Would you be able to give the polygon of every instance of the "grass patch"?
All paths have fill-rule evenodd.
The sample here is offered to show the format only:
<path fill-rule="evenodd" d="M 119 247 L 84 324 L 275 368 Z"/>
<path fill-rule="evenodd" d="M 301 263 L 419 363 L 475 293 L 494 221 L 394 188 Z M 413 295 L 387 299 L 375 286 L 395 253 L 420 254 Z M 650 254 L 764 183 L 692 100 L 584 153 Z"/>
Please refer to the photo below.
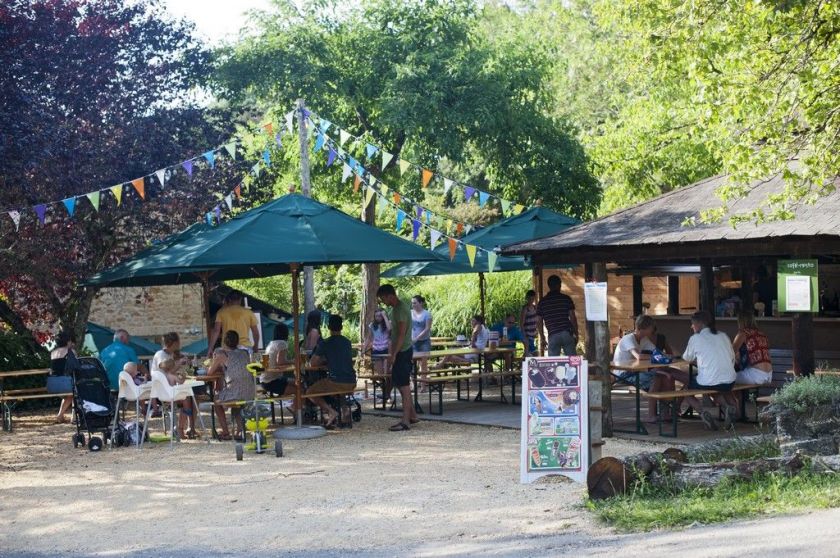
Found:
<path fill-rule="evenodd" d="M 705 524 L 769 514 L 789 513 L 802 510 L 840 507 L 840 474 L 813 474 L 804 472 L 796 476 L 768 475 L 748 481 L 726 481 L 713 488 L 697 488 L 681 490 L 653 487 L 647 483 L 637 486 L 631 494 L 600 501 L 587 501 L 586 506 L 603 520 L 622 531 L 638 531 L 685 526 L 696 522 Z"/>
<path fill-rule="evenodd" d="M 736 437 L 729 440 L 721 440 L 712 447 L 697 446 L 686 450 L 689 463 L 708 463 L 730 461 L 736 461 L 776 457 L 781 455 L 780 449 L 775 439 L 770 436 L 756 436 L 754 437 Z"/>

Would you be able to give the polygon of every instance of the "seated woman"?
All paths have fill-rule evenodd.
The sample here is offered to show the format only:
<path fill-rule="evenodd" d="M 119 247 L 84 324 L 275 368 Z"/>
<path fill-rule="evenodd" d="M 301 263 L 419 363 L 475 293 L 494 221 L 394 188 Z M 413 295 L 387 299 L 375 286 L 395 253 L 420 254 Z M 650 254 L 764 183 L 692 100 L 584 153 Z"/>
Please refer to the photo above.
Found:
<path fill-rule="evenodd" d="M 155 353 L 150 365 L 150 371 L 162 373 L 166 375 L 170 385 L 183 382 L 184 375 L 181 369 L 187 364 L 188 359 L 180 355 L 180 338 L 177 332 L 169 332 L 163 336 L 163 348 Z M 192 402 L 189 398 L 179 402 L 181 410 L 179 414 L 178 434 L 182 438 L 195 438 L 196 434 L 195 429 Z M 185 434 L 184 429 L 189 422 L 189 429 Z"/>
<path fill-rule="evenodd" d="M 690 389 L 705 389 L 723 392 L 712 396 L 712 400 L 724 409 L 725 427 L 729 428 L 737 415 L 737 400 L 731 392 L 736 376 L 734 365 L 735 357 L 731 342 L 725 333 L 717 331 L 708 312 L 700 311 L 691 315 L 691 327 L 694 333 L 690 338 L 682 358 L 688 362 L 696 361 L 698 374 L 690 377 L 688 372 L 676 371 L 671 374 Z M 692 396 L 684 398 L 684 402 L 700 414 L 702 421 L 708 430 L 718 430 L 717 422 L 708 411 L 703 411 L 701 401 Z"/>
<path fill-rule="evenodd" d="M 636 318 L 634 331 L 623 336 L 616 347 L 613 358 L 614 363 L 627 364 L 640 360 L 650 359 L 650 355 L 657 347 L 653 341 L 656 327 L 653 318 L 647 315 L 640 315 Z M 617 379 L 630 384 L 635 384 L 637 374 L 640 389 L 650 392 L 674 390 L 674 383 L 669 369 L 637 373 L 626 371 L 616 375 Z M 656 401 L 648 398 L 648 417 L 644 420 L 651 423 L 656 421 Z M 663 420 L 671 420 L 666 415 Z"/>
<path fill-rule="evenodd" d="M 290 394 L 294 392 L 293 385 L 289 383 L 289 377 L 276 369 L 288 363 L 287 355 L 289 330 L 287 326 L 282 323 L 278 323 L 275 328 L 274 333 L 274 339 L 270 342 L 266 348 L 266 352 L 269 358 L 269 370 L 264 371 L 260 379 L 262 387 L 269 393 L 276 396 L 280 396 Z"/>
<path fill-rule="evenodd" d="M 73 367 L 77 355 L 75 351 L 76 337 L 72 331 L 68 330 L 62 330 L 57 337 L 56 346 L 52 351 L 50 355 L 50 376 L 63 376 L 70 375 L 73 373 L 68 369 Z M 67 412 L 72 408 L 73 396 L 69 395 L 62 400 L 58 413 L 55 419 L 55 423 L 64 423 L 68 420 L 66 416 Z"/>
<path fill-rule="evenodd" d="M 471 324 L 472 330 L 470 342 L 470 347 L 474 349 L 482 350 L 487 347 L 489 340 L 489 331 L 486 327 L 484 317 L 480 315 L 474 315 L 471 320 Z M 440 360 L 433 368 L 438 369 L 444 368 L 448 365 L 471 365 L 478 361 L 478 354 L 467 354 L 462 356 L 458 355 L 449 355 Z"/>
<path fill-rule="evenodd" d="M 246 350 L 238 349 L 239 341 L 239 336 L 236 331 L 230 330 L 224 334 L 222 346 L 216 349 L 213 354 L 213 358 L 208 375 L 224 375 L 224 386 L 217 396 L 217 402 L 241 401 L 255 398 L 255 385 L 253 377 L 247 367 L 250 360 L 250 355 Z M 234 433 L 237 440 L 242 440 L 244 436 L 244 423 L 241 413 L 241 408 L 230 407 L 235 429 Z M 215 412 L 222 431 L 218 437 L 223 440 L 231 439 L 223 406 L 215 405 Z"/>
<path fill-rule="evenodd" d="M 732 343 L 733 351 L 742 357 L 740 361 L 744 364 L 736 374 L 735 383 L 744 384 L 761 384 L 770 383 L 772 379 L 772 366 L 767 336 L 757 328 L 754 313 L 750 310 L 743 310 L 738 317 L 739 330 Z"/>
<path fill-rule="evenodd" d="M 306 391 L 307 395 L 335 392 L 352 392 L 356 386 L 356 377 L 352 359 L 352 346 L 348 338 L 342 335 L 343 319 L 337 315 L 330 315 L 328 322 L 330 336 L 322 341 L 315 350 L 310 363 L 312 367 L 326 366 L 328 371 L 327 377 L 319 380 L 312 384 Z M 323 397 L 311 397 L 312 402 L 319 406 L 323 414 L 325 427 L 329 429 L 334 428 L 338 417 L 336 413 Z"/>

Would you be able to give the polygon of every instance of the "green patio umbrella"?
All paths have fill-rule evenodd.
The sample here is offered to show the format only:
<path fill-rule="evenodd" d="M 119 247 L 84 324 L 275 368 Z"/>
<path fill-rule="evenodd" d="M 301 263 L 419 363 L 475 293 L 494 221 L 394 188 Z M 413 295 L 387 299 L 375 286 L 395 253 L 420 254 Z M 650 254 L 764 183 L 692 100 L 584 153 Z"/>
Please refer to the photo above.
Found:
<path fill-rule="evenodd" d="M 88 321 L 83 347 L 93 354 L 97 354 L 113 342 L 114 330 Z M 161 348 L 158 345 L 140 337 L 132 336 L 128 345 L 139 355 L 148 355 L 153 354 Z"/>
<path fill-rule="evenodd" d="M 524 257 L 510 256 L 498 256 L 494 268 L 489 270 L 488 254 L 484 250 L 494 250 L 505 245 L 553 235 L 579 223 L 578 220 L 542 207 L 534 207 L 526 211 L 470 233 L 459 240 L 464 244 L 470 244 L 485 249 L 477 251 L 473 266 L 470 265 L 466 250 L 462 247 L 457 251 L 453 260 L 449 261 L 449 248 L 446 243 L 436 248 L 435 252 L 445 257 L 445 261 L 414 262 L 397 265 L 382 273 L 382 277 L 426 276 L 473 273 L 479 272 L 481 311 L 484 315 L 484 272 L 492 271 L 497 272 L 527 270 L 533 267 Z"/>
<path fill-rule="evenodd" d="M 206 291 L 208 281 L 260 277 L 292 273 L 293 315 L 299 315 L 298 281 L 300 270 L 304 265 L 315 266 L 344 264 L 444 260 L 442 256 L 356 219 L 334 208 L 298 194 L 289 194 L 250 210 L 218 226 L 195 225 L 157 245 L 143 251 L 133 258 L 90 278 L 86 283 L 91 285 L 138 286 L 202 282 Z M 299 330 L 295 320 L 294 345 L 298 349 Z M 296 378 L 300 373 L 300 358 L 295 358 Z M 301 410 L 299 390 L 297 409 Z"/>

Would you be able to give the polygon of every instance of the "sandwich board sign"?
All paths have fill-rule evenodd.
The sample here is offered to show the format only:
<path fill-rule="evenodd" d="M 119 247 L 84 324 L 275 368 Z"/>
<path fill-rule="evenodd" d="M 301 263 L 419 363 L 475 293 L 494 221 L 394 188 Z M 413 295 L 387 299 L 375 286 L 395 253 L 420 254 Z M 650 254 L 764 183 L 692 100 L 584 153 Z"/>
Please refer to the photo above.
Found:
<path fill-rule="evenodd" d="M 587 361 L 578 356 L 560 357 L 529 357 L 524 360 L 522 372 L 523 399 L 521 421 L 520 466 L 520 483 L 530 483 L 543 476 L 560 474 L 579 482 L 585 482 L 589 463 L 589 417 Z"/>

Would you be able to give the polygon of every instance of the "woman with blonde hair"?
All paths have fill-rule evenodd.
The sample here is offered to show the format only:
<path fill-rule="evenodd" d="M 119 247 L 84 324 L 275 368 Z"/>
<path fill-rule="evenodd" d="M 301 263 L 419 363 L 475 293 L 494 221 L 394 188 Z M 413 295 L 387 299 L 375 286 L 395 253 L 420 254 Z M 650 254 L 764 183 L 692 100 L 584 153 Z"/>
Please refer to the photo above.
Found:
<path fill-rule="evenodd" d="M 754 314 L 751 310 L 745 310 L 738 315 L 738 323 L 739 329 L 732 343 L 733 350 L 740 358 L 741 368 L 736 374 L 736 383 L 743 384 L 761 384 L 770 383 L 772 379 L 772 364 L 770 356 L 768 339 L 765 333 L 758 329 Z"/>

